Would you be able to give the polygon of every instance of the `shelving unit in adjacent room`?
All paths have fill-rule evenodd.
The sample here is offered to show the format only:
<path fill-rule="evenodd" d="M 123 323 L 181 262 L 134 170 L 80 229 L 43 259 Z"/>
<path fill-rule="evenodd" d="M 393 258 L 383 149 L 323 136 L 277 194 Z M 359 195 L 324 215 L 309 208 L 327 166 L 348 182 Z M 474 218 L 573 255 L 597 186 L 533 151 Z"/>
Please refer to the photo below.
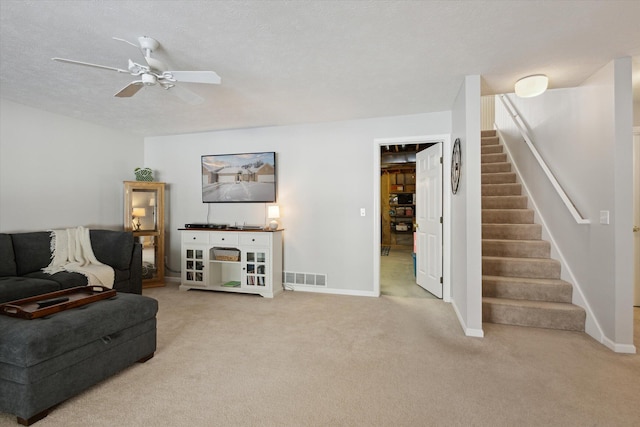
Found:
<path fill-rule="evenodd" d="M 413 167 L 404 168 L 400 171 L 389 171 L 382 174 L 381 196 L 382 204 L 382 244 L 389 245 L 412 245 L 415 217 L 415 166 Z"/>

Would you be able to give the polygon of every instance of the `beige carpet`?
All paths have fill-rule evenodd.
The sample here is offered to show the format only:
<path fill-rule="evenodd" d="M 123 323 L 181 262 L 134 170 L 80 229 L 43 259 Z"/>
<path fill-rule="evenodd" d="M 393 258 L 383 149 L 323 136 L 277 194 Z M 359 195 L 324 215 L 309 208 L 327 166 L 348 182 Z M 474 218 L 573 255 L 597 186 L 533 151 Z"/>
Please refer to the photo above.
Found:
<path fill-rule="evenodd" d="M 36 426 L 440 426 L 541 426 L 632 426 L 640 420 L 640 356 L 615 354 L 583 333 L 485 324 L 485 339 L 464 337 L 451 305 L 439 300 L 384 296 L 377 298 L 314 294 L 288 291 L 271 300 L 255 296 L 197 291 L 179 292 L 175 283 L 167 287 L 145 290 L 145 294 L 159 299 L 158 351 L 152 360 L 132 367 L 59 406 Z M 15 425 L 14 417 L 0 413 L 0 425 Z"/>

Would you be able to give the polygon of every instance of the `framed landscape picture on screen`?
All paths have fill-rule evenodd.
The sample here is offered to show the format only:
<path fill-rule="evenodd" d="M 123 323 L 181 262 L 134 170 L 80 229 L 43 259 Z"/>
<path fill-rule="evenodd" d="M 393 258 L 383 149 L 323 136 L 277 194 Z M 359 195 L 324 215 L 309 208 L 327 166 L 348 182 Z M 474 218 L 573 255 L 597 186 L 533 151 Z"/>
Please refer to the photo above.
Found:
<path fill-rule="evenodd" d="M 203 203 L 250 203 L 254 202 L 267 203 L 275 202 L 277 190 L 276 157 L 276 152 L 260 152 L 257 153 L 219 154 L 213 155 L 205 155 L 201 156 L 202 178 L 202 197 Z"/>

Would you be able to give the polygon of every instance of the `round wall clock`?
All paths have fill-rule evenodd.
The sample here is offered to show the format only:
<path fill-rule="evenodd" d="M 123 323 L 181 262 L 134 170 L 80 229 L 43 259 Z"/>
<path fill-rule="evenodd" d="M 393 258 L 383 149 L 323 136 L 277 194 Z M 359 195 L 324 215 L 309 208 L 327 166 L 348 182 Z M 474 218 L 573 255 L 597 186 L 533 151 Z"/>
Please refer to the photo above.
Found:
<path fill-rule="evenodd" d="M 458 190 L 461 173 L 461 155 L 460 140 L 461 139 L 457 138 L 454 143 L 452 154 L 451 173 L 451 179 L 452 193 L 456 194 Z"/>

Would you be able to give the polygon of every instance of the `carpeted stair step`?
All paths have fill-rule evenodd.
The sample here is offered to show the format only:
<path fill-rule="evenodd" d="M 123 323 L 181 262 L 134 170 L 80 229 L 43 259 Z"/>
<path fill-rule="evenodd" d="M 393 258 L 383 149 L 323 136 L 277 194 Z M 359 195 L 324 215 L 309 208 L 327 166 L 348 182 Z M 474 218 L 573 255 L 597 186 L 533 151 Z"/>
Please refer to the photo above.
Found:
<path fill-rule="evenodd" d="M 522 186 L 518 183 L 508 183 L 504 184 L 481 184 L 481 192 L 482 196 L 500 196 L 517 195 L 521 195 L 522 191 Z"/>
<path fill-rule="evenodd" d="M 496 135 L 496 130 L 482 130 L 481 133 L 481 138 L 488 137 L 495 137 Z"/>
<path fill-rule="evenodd" d="M 550 242 L 543 240 L 516 240 L 494 239 L 482 239 L 482 256 L 532 258 L 550 258 Z"/>
<path fill-rule="evenodd" d="M 560 263 L 556 260 L 548 258 L 522 258 L 482 256 L 482 269 L 483 275 L 495 276 L 518 277 L 549 279 L 560 279 L 560 272 L 561 268 Z"/>
<path fill-rule="evenodd" d="M 504 171 L 506 172 L 482 173 L 481 176 L 481 184 L 495 184 L 512 183 L 516 183 L 516 175 L 514 172 Z"/>
<path fill-rule="evenodd" d="M 482 223 L 485 224 L 493 223 L 508 224 L 532 224 L 534 221 L 534 211 L 530 209 L 482 209 Z"/>
<path fill-rule="evenodd" d="M 526 300 L 555 302 L 560 303 L 571 303 L 572 299 L 572 285 L 565 281 L 558 279 L 545 279 L 493 276 L 483 276 L 482 281 L 483 287 L 482 296 L 487 297 Z"/>
<path fill-rule="evenodd" d="M 482 155 L 489 154 L 498 154 L 503 153 L 503 146 L 501 145 L 482 145 L 481 148 L 481 153 Z"/>
<path fill-rule="evenodd" d="M 540 224 L 537 224 L 482 224 L 482 239 L 495 239 L 518 240 L 540 240 L 542 236 L 542 228 Z"/>
<path fill-rule="evenodd" d="M 489 163 L 481 164 L 481 173 L 489 173 L 510 172 L 511 170 L 511 163 L 507 162 L 497 162 L 495 163 Z"/>
<path fill-rule="evenodd" d="M 481 200 L 482 208 L 487 209 L 526 209 L 528 205 L 528 200 L 526 196 L 517 195 L 515 196 L 483 196 Z"/>
<path fill-rule="evenodd" d="M 581 308 L 572 304 L 548 302 L 483 297 L 483 321 L 494 323 L 575 331 L 584 331 L 586 312 Z"/>
<path fill-rule="evenodd" d="M 506 153 L 496 153 L 492 154 L 482 154 L 481 157 L 481 163 L 503 163 L 507 161 L 507 157 Z"/>
<path fill-rule="evenodd" d="M 488 137 L 481 137 L 481 146 L 486 146 L 499 145 L 499 138 L 496 136 L 490 136 Z"/>

